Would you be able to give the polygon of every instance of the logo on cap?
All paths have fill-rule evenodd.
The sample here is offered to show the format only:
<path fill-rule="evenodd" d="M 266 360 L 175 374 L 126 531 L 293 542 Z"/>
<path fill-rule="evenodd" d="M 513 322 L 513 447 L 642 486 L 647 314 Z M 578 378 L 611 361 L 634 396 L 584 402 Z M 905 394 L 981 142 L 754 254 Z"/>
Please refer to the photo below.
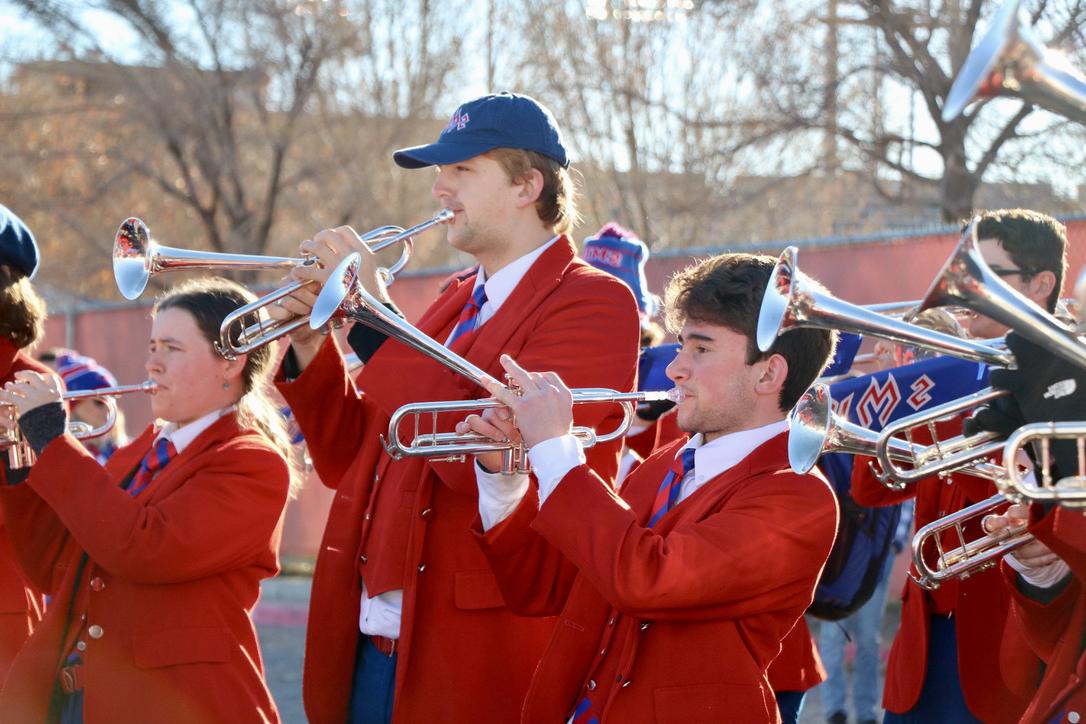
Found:
<path fill-rule="evenodd" d="M 445 133 L 455 130 L 463 130 L 467 125 L 470 119 L 469 114 L 458 109 L 452 117 L 444 130 Z"/>

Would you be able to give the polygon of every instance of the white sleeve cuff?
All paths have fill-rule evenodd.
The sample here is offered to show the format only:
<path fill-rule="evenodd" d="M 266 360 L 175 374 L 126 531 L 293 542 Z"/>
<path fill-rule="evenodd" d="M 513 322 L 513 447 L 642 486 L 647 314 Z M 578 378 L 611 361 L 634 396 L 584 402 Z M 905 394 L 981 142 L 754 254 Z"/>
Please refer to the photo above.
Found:
<path fill-rule="evenodd" d="M 529 450 L 529 460 L 539 485 L 539 502 L 541 506 L 566 474 L 575 467 L 585 463 L 586 459 L 580 441 L 570 433 L 538 443 Z"/>
<path fill-rule="evenodd" d="M 501 522 L 513 512 L 527 493 L 529 486 L 529 477 L 525 474 L 515 474 L 491 473 L 483 469 L 476 460 L 474 464 L 478 490 L 478 505 L 484 533 Z"/>
<path fill-rule="evenodd" d="M 1010 567 L 1017 571 L 1024 581 L 1039 588 L 1049 588 L 1055 586 L 1071 573 L 1069 567 L 1063 560 L 1057 560 L 1050 564 L 1038 567 L 1024 565 L 1012 553 L 1005 554 L 1004 559 Z"/>

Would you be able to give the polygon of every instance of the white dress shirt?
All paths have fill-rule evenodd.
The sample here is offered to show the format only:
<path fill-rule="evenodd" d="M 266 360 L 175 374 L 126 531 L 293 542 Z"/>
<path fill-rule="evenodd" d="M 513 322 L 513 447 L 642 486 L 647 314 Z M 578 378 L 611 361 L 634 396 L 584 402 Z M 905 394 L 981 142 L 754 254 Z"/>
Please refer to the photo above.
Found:
<path fill-rule="evenodd" d="M 681 450 L 695 449 L 695 467 L 682 480 L 677 505 L 706 483 L 732 468 L 765 442 L 787 430 L 787 421 L 783 419 L 760 427 L 727 434 L 706 444 L 700 433 L 694 435 Z M 579 441 L 572 434 L 543 441 L 530 449 L 529 459 L 539 484 L 540 507 L 570 470 L 586 461 Z M 505 475 L 488 473 L 476 464 L 476 474 L 479 490 L 479 509 L 484 530 L 488 530 L 510 515 L 528 491 L 527 475 Z"/>
<path fill-rule="evenodd" d="M 480 286 L 485 286 L 486 300 L 478 315 L 477 327 L 483 325 L 493 317 L 513 292 L 523 277 L 543 253 L 559 239 L 558 235 L 508 264 L 488 278 L 481 267 L 477 273 L 472 293 Z M 403 604 L 403 589 L 390 590 L 371 598 L 367 594 L 363 582 L 359 622 L 360 632 L 369 636 L 379 636 L 390 639 L 399 639 Z"/>
<path fill-rule="evenodd" d="M 172 422 L 167 423 L 158 431 L 153 442 L 157 442 L 160 438 L 165 438 L 172 442 L 178 455 L 186 448 L 203 432 L 220 418 L 236 411 L 236 404 L 216 410 L 182 426 Z"/>

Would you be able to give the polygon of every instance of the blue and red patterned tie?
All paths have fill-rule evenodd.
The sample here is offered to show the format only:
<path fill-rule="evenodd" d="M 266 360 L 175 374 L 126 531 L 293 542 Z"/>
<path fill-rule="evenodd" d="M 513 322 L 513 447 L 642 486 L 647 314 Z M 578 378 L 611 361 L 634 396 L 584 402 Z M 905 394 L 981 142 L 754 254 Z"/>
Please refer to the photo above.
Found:
<path fill-rule="evenodd" d="M 134 497 L 144 490 L 150 483 L 157 472 L 166 466 L 177 453 L 175 446 L 168 438 L 162 437 L 157 440 L 143 460 L 128 489 L 129 494 Z"/>
<path fill-rule="evenodd" d="M 599 718 L 591 712 L 592 704 L 590 698 L 586 696 L 577 706 L 570 720 L 572 724 L 599 724 Z"/>
<path fill-rule="evenodd" d="M 448 341 L 446 346 L 450 346 L 462 335 L 475 330 L 478 325 L 479 315 L 483 306 L 487 300 L 484 284 L 475 288 L 470 298 L 464 307 Z"/>
<path fill-rule="evenodd" d="M 694 468 L 695 448 L 684 448 L 673 462 L 672 466 L 658 490 L 648 522 L 648 527 L 653 527 L 659 519 L 677 503 L 683 479 Z"/>

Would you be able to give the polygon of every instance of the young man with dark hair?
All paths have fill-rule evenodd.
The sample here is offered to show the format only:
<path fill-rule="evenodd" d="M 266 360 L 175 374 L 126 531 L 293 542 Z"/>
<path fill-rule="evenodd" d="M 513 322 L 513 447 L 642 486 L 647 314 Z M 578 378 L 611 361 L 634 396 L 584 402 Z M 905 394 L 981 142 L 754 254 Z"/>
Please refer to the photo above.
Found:
<path fill-rule="evenodd" d="M 1007 209 L 981 212 L 977 231 L 977 236 L 981 253 L 989 267 L 1008 284 L 1049 312 L 1053 312 L 1058 301 L 1067 265 L 1066 255 L 1067 245 L 1066 229 L 1060 222 L 1044 214 L 1024 209 Z M 990 338 L 1002 336 L 1007 333 L 1007 328 L 985 317 L 974 315 L 970 324 L 970 334 L 977 338 Z"/>
<path fill-rule="evenodd" d="M 677 410 L 679 426 L 694 436 L 661 448 L 632 473 L 619 494 L 587 466 L 579 442 L 569 433 L 573 418 L 571 392 L 559 374 L 528 372 L 506 355 L 501 361 L 519 388 L 518 395 L 498 386 L 488 390 L 509 407 L 470 417 L 458 427 L 495 437 L 520 437 L 528 447 L 537 483 L 522 485 L 515 477 L 479 479 L 479 539 L 510 606 L 527 615 L 561 615 L 529 691 L 521 718 L 524 722 L 673 721 L 778 721 L 777 707 L 765 673 L 787 635 L 807 607 L 836 534 L 837 510 L 834 494 L 822 478 L 789 470 L 785 414 L 825 365 L 833 346 L 832 332 L 799 328 L 782 336 L 768 353 L 758 352 L 754 341 L 758 310 L 774 261 L 767 257 L 725 253 L 680 272 L 667 288 L 668 319 L 682 346 L 667 372 L 682 395 Z"/>
<path fill-rule="evenodd" d="M 1003 660 L 1013 660 L 1019 672 L 1026 678 L 1037 674 L 1037 661 L 1018 639 L 1001 637 L 1010 604 L 1010 594 L 996 568 L 946 583 L 933 591 L 925 590 L 910 578 L 903 592 L 902 621 L 891 649 L 883 698 L 886 722 L 1017 722 L 1029 700 L 1029 695 L 1007 677 L 1012 672 L 1001 666 L 1001 648 L 1012 653 Z M 1051 312 L 1055 309 L 1066 265 L 1066 233 L 1061 224 L 1044 214 L 1020 209 L 981 212 L 977 233 L 982 258 L 1005 282 L 1039 306 Z M 863 506 L 893 505 L 915 497 L 915 530 L 995 494 L 991 481 L 957 473 L 950 478 L 927 478 L 901 491 L 892 491 L 876 480 L 865 464 L 853 468 L 852 497 Z M 973 314 L 966 323 L 972 336 L 982 338 L 1005 336 L 1008 328 L 988 318 Z M 961 420 L 942 421 L 937 429 L 942 440 L 962 432 Z M 967 433 L 973 427 L 966 421 Z"/>
<path fill-rule="evenodd" d="M 509 610 L 469 529 L 477 510 L 476 477 L 493 474 L 469 464 L 409 458 L 394 461 L 380 444 L 393 412 L 412 402 L 477 399 L 486 393 L 438 362 L 395 340 L 366 344 L 363 369 L 353 381 L 335 341 L 305 329 L 296 332 L 277 382 L 304 435 L 315 469 L 324 484 L 336 490 L 313 578 L 303 689 L 307 715 L 312 722 L 504 722 L 516 719 L 553 621 L 519 617 Z M 417 323 L 419 329 L 489 373 L 501 376 L 500 355 L 506 352 L 561 374 L 578 386 L 630 389 L 637 365 L 638 318 L 633 296 L 623 283 L 579 260 L 565 231 L 576 218 L 573 186 L 560 133 L 550 113 L 529 97 L 503 93 L 464 103 L 435 143 L 397 151 L 393 159 L 405 168 L 437 167 L 431 194 L 455 215 L 447 228 L 447 242 L 479 263 L 453 278 Z M 295 278 L 321 281 L 348 252 L 362 253 L 359 275 L 373 295 L 390 304 L 372 255 L 350 227 L 322 231 L 301 247 L 321 260 L 321 266 L 295 269 Z M 588 456 L 603 480 L 615 478 L 619 443 L 593 447 Z M 579 415 L 578 423 L 612 430 L 618 411 L 598 408 Z M 313 292 L 306 290 L 283 302 L 287 312 L 305 314 L 313 302 Z M 348 337 L 353 346 L 372 332 L 357 324 Z"/>

